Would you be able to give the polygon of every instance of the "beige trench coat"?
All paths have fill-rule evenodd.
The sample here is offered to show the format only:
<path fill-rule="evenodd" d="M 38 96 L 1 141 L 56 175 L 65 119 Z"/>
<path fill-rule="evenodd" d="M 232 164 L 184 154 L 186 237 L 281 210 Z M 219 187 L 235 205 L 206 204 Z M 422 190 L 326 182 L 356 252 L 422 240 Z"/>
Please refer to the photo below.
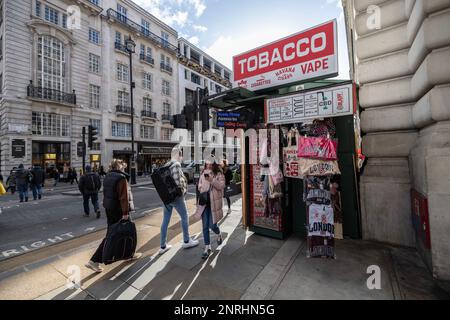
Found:
<path fill-rule="evenodd" d="M 225 185 L 225 176 L 221 173 L 213 177 L 213 181 L 210 183 L 204 176 L 205 173 L 209 173 L 211 177 L 213 173 L 209 170 L 205 170 L 202 174 L 199 181 L 198 188 L 200 193 L 206 192 L 210 189 L 210 196 L 211 208 L 213 220 L 213 224 L 217 224 L 224 216 L 223 209 L 223 200 Z M 202 216 L 205 206 L 201 206 L 197 204 L 197 207 L 195 215 L 198 220 Z"/>

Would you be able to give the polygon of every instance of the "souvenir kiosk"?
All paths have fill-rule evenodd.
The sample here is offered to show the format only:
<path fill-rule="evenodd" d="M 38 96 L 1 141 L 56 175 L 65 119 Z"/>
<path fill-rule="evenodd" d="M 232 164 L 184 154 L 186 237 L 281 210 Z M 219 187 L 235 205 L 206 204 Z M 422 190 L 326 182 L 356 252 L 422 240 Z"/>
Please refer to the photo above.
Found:
<path fill-rule="evenodd" d="M 276 191 L 276 197 L 267 197 L 267 190 L 273 188 L 261 172 L 264 166 L 259 163 L 251 164 L 250 158 L 259 147 L 268 148 L 270 153 L 275 151 L 263 143 L 252 141 L 248 134 L 241 140 L 243 162 L 242 167 L 243 225 L 257 234 L 283 239 L 293 233 L 306 237 L 314 233 L 309 228 L 309 218 L 308 213 L 316 202 L 318 206 L 325 204 L 334 207 L 333 238 L 360 238 L 360 215 L 358 195 L 358 148 L 359 134 L 355 84 L 351 82 L 325 80 L 303 84 L 303 90 L 291 92 L 288 87 L 263 94 L 257 94 L 244 88 L 236 88 L 210 98 L 209 103 L 211 108 L 223 111 L 251 114 L 246 124 L 246 129 L 274 129 L 278 130 L 279 145 L 275 146 L 280 156 L 280 171 L 283 177 Z M 307 152 L 323 152 L 323 146 L 313 146 L 317 142 L 333 142 L 336 149 L 333 162 L 314 159 L 306 159 L 297 165 L 300 139 L 314 144 L 302 149 L 303 155 L 307 156 Z M 307 168 L 299 168 L 306 163 Z M 328 194 L 321 197 L 324 190 Z M 325 147 L 325 156 L 329 154 Z M 272 141 L 269 133 L 268 141 Z M 290 151 L 293 157 L 289 157 Z"/>

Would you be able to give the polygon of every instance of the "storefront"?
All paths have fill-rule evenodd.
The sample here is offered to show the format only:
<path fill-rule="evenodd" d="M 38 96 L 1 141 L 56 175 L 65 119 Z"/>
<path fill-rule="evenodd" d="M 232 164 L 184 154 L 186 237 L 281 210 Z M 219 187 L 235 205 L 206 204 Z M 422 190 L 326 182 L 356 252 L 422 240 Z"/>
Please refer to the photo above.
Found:
<path fill-rule="evenodd" d="M 165 164 L 171 160 L 171 152 L 176 143 L 158 143 L 154 142 L 150 143 L 145 143 L 141 142 L 143 143 L 138 143 L 138 157 L 137 161 L 138 169 L 138 175 L 146 174 L 150 174 L 154 165 L 158 167 Z"/>
<path fill-rule="evenodd" d="M 71 163 L 71 146 L 70 142 L 50 142 L 32 141 L 32 165 L 38 165 L 42 167 L 47 175 L 50 176 L 54 168 L 57 168 L 60 173 L 64 172 L 64 167 L 70 167 Z"/>
<path fill-rule="evenodd" d="M 283 239 L 293 232 L 304 237 L 308 235 L 308 208 L 312 207 L 305 189 L 313 182 L 319 182 L 318 190 L 325 189 L 327 195 L 320 200 L 335 206 L 333 223 L 335 230 L 336 238 L 360 238 L 360 216 L 358 202 L 358 157 L 355 136 L 359 135 L 355 121 L 354 85 L 350 82 L 323 82 L 304 85 L 311 88 L 291 94 L 281 95 L 258 95 L 242 88 L 233 89 L 220 97 L 210 100 L 211 107 L 224 110 L 245 110 L 253 113 L 254 124 L 250 127 L 257 130 L 258 141 L 252 141 L 252 137 L 247 137 L 245 143 L 244 165 L 242 166 L 243 184 L 244 222 L 249 229 L 259 234 Z M 266 151 L 261 149 L 267 148 L 267 155 L 273 156 L 275 152 L 279 152 L 280 168 L 283 182 L 279 186 L 278 196 L 273 198 L 265 197 L 268 176 L 261 172 L 266 167 L 260 163 Z M 324 142 L 335 143 L 335 161 L 314 158 L 301 160 L 298 156 L 302 140 L 303 150 L 312 150 L 324 152 Z M 275 129 L 278 136 L 277 150 L 271 148 L 271 129 Z M 260 131 L 266 130 L 267 139 L 261 139 Z M 308 149 L 304 144 L 319 141 L 319 147 L 310 144 Z M 258 161 L 255 165 L 251 157 L 258 154 Z M 312 190 L 309 197 L 323 192 Z M 331 202 L 332 194 L 335 202 Z M 268 146 L 263 141 L 268 141 Z"/>

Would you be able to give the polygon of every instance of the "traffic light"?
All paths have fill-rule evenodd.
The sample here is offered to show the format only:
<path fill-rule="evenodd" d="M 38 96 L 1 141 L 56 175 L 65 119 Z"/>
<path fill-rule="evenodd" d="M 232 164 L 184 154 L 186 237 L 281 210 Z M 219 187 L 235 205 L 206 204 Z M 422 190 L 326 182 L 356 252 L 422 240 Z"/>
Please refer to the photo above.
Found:
<path fill-rule="evenodd" d="M 184 107 L 183 112 L 182 114 L 185 116 L 186 124 L 186 128 L 190 131 L 194 131 L 194 123 L 196 115 L 196 110 L 195 106 L 189 105 L 188 105 Z"/>
<path fill-rule="evenodd" d="M 187 126 L 186 121 L 186 116 L 183 114 L 176 114 L 178 115 L 174 115 L 171 120 L 171 124 L 173 125 L 175 129 L 186 129 Z"/>
<path fill-rule="evenodd" d="M 89 124 L 88 131 L 88 145 L 91 150 L 93 147 L 93 143 L 97 140 L 98 130 L 98 129 L 90 125 Z"/>
<path fill-rule="evenodd" d="M 210 126 L 210 115 L 208 101 L 209 92 L 207 87 L 204 89 L 199 89 L 200 118 L 199 120 L 202 122 L 202 132 L 205 132 L 209 130 Z"/>

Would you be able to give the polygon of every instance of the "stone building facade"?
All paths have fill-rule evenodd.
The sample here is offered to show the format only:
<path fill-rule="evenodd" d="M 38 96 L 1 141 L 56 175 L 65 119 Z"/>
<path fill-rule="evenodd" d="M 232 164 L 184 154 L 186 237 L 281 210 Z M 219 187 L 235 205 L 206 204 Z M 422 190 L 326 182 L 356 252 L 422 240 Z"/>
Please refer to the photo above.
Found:
<path fill-rule="evenodd" d="M 130 76 L 129 56 L 125 49 L 125 39 L 131 36 L 136 44 L 136 52 L 133 56 L 134 104 L 134 130 L 140 171 L 145 171 L 151 164 L 146 163 L 143 155 L 145 146 L 156 147 L 158 155 L 170 155 L 170 149 L 173 144 L 169 143 L 171 131 L 170 116 L 174 114 L 178 104 L 178 36 L 177 32 L 129 0 L 1 0 L 0 49 L 0 76 L 1 84 L 0 107 L 0 171 L 6 176 L 13 167 L 22 163 L 27 167 L 33 164 L 39 164 L 49 169 L 55 166 L 62 170 L 63 165 L 81 168 L 82 160 L 78 152 L 82 138 L 82 128 L 92 125 L 98 128 L 100 133 L 98 141 L 88 150 L 87 163 L 105 165 L 114 157 L 128 159 L 131 153 Z"/>
<path fill-rule="evenodd" d="M 363 238 L 417 248 L 435 277 L 445 283 L 450 280 L 450 213 L 447 206 L 450 201 L 450 35 L 450 0 L 343 0 L 349 45 L 352 78 L 359 84 L 359 101 L 362 109 L 361 126 L 363 133 L 363 153 L 369 158 L 360 180 Z M 415 190 L 428 200 L 429 228 L 431 238 L 431 249 L 427 247 L 414 230 L 411 201 L 411 190 Z M 421 225 L 422 230 L 428 225 Z"/>

